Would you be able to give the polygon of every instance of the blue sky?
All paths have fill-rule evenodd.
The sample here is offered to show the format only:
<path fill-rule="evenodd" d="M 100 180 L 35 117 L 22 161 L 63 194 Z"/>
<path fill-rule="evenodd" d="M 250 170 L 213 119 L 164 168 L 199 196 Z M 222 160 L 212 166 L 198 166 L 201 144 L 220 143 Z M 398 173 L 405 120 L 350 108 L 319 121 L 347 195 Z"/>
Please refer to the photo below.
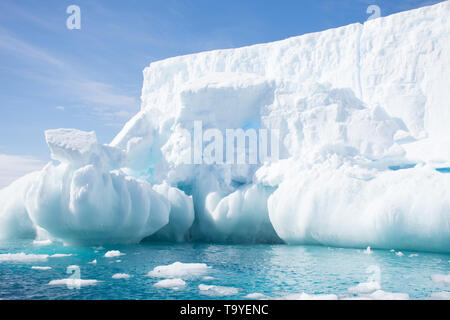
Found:
<path fill-rule="evenodd" d="M 69 0 L 1 0 L 0 8 L 0 188 L 25 172 L 38 168 L 50 158 L 43 133 L 46 129 L 64 127 L 90 131 L 94 130 L 102 143 L 109 143 L 125 122 L 139 109 L 143 69 L 153 61 L 180 55 L 215 49 L 231 48 L 272 41 L 367 20 L 366 8 L 373 3 L 380 7 L 382 16 L 440 2 L 431 0 L 294 0 L 230 0 L 226 1 L 206 0 Z M 70 30 L 66 28 L 67 13 L 66 8 L 73 3 L 81 8 L 81 30 Z"/>

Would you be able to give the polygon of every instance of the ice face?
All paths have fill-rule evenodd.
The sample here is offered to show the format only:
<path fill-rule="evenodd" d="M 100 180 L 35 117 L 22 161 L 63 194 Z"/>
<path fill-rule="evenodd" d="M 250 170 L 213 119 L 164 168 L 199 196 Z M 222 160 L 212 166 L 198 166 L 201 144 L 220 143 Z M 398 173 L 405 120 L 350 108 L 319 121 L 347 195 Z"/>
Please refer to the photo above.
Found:
<path fill-rule="evenodd" d="M 126 175 L 119 170 L 111 170 L 111 164 L 115 163 L 111 155 L 120 154 L 121 151 L 112 147 L 106 147 L 98 144 L 94 134 L 75 131 L 58 130 L 47 132 L 46 136 L 54 158 L 62 162 L 58 164 L 49 163 L 30 184 L 25 196 L 26 209 L 33 224 L 45 230 L 52 236 L 60 239 L 69 244 L 129 243 L 138 242 L 143 238 L 152 234 L 167 224 L 169 220 L 170 204 L 168 200 L 154 191 L 149 183 Z"/>
<path fill-rule="evenodd" d="M 173 58 L 153 63 L 145 69 L 141 111 L 129 121 L 109 145 L 99 145 L 94 134 L 68 129 L 46 131 L 46 138 L 54 161 L 41 171 L 20 180 L 0 192 L 0 237 L 29 236 L 41 230 L 68 243 L 110 243 L 137 242 L 145 238 L 156 241 L 266 242 L 309 243 L 342 246 L 450 251 L 449 175 L 434 169 L 450 166 L 448 127 L 450 121 L 448 79 L 450 64 L 449 20 L 450 6 L 447 2 L 382 18 L 276 42 L 229 50 L 220 50 Z M 208 151 L 214 140 L 201 138 L 196 140 L 196 122 L 222 136 L 229 129 L 279 130 L 278 158 L 268 158 L 257 163 L 232 163 L 204 162 L 204 155 L 191 154 L 192 146 Z M 249 142 L 237 150 L 249 156 L 252 152 Z"/>
<path fill-rule="evenodd" d="M 295 175 L 291 175 L 283 181 L 269 199 L 268 204 L 270 219 L 278 235 L 289 244 L 303 243 L 364 248 L 368 246 L 388 249 L 393 245 L 397 248 L 439 251 L 446 252 L 450 243 L 449 221 L 450 197 L 447 186 L 450 186 L 450 176 L 439 172 L 427 166 L 395 171 L 379 171 L 363 172 L 367 170 L 354 165 L 344 164 L 338 167 L 331 161 L 306 170 L 298 170 Z"/>

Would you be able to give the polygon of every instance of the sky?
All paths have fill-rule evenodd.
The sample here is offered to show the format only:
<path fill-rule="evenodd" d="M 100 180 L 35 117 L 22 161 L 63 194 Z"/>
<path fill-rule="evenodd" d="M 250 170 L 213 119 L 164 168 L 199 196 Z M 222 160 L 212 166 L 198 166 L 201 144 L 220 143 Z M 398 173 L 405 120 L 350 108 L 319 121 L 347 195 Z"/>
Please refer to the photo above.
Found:
<path fill-rule="evenodd" d="M 209 50 L 231 48 L 278 40 L 367 20 L 370 15 L 366 11 L 369 5 L 378 5 L 383 16 L 440 2 L 440 0 L 260 0 L 182 0 L 0 0 L 0 189 L 25 173 L 41 168 L 51 158 L 43 136 L 46 129 L 63 128 L 74 128 L 86 131 L 95 131 L 100 142 L 109 143 L 124 125 L 139 109 L 143 69 L 152 62 L 170 57 Z M 66 11 L 69 5 L 78 5 L 81 13 L 81 29 L 67 29 L 66 22 L 70 15 Z"/>

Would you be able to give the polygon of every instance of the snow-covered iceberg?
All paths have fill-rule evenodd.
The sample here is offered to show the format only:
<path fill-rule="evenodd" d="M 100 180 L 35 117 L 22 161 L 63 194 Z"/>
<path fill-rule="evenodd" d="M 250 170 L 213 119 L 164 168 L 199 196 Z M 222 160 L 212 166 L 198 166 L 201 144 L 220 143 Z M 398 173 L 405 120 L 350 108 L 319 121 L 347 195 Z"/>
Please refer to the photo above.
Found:
<path fill-rule="evenodd" d="M 110 243 L 137 242 L 145 238 L 154 241 L 277 242 L 380 248 L 414 249 L 450 252 L 450 176 L 445 168 L 450 167 L 450 94 L 448 77 L 450 73 L 450 1 L 439 4 L 347 26 L 270 43 L 235 49 L 214 51 L 172 58 L 154 63 L 144 70 L 141 110 L 125 126 L 109 145 L 99 145 L 94 134 L 64 129 L 47 131 L 46 138 L 54 160 L 40 172 L 26 176 L 0 192 L 0 238 L 33 236 L 40 230 L 68 243 Z M 219 134 L 225 135 L 228 129 L 276 130 L 279 148 L 276 156 L 262 159 L 257 163 L 232 163 L 208 160 L 205 154 L 192 154 L 192 149 L 208 151 Z M 196 138 L 196 123 L 207 129 L 213 129 L 216 136 Z M 252 151 L 249 143 L 236 149 L 250 158 Z M 212 155 L 217 158 L 217 147 Z"/>

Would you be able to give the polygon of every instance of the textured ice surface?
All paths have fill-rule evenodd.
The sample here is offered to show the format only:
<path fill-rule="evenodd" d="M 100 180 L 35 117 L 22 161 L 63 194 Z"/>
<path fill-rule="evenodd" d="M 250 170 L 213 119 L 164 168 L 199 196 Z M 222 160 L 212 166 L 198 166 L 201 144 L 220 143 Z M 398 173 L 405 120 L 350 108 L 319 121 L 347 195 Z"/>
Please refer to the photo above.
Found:
<path fill-rule="evenodd" d="M 47 266 L 32 266 L 31 269 L 36 270 L 44 271 L 49 270 L 53 269 L 52 268 Z"/>
<path fill-rule="evenodd" d="M 24 177 L 0 192 L 0 238 L 35 237 L 36 230 L 45 229 L 49 235 L 68 243 L 120 243 L 137 242 L 145 238 L 154 241 L 270 242 L 307 243 L 341 246 L 450 251 L 450 177 L 445 168 L 450 167 L 449 108 L 450 95 L 448 79 L 450 72 L 450 2 L 446 1 L 439 4 L 382 18 L 276 42 L 235 49 L 206 52 L 155 62 L 145 69 L 141 111 L 129 121 L 109 145 L 100 145 L 94 134 L 65 128 L 47 131 L 46 138 L 54 160 L 40 172 Z M 194 132 L 194 121 L 202 121 L 203 127 L 220 130 L 256 128 L 280 130 L 279 160 L 270 159 L 260 164 L 188 164 L 192 142 L 185 134 Z M 198 143 L 206 149 L 212 142 L 207 140 Z M 239 151 L 249 153 L 248 145 Z"/>
<path fill-rule="evenodd" d="M 25 197 L 26 208 L 32 223 L 44 229 L 51 235 L 61 239 L 67 243 L 119 243 L 137 242 L 155 232 L 167 224 L 169 217 L 170 205 L 167 199 L 156 193 L 148 182 L 128 176 L 119 170 L 112 168 L 120 168 L 120 149 L 99 145 L 93 134 L 72 130 L 54 130 L 46 133 L 47 137 L 54 159 L 60 161 L 60 164 L 49 163 L 35 178 L 28 188 Z"/>
<path fill-rule="evenodd" d="M 43 261 L 47 261 L 49 257 L 50 258 L 62 258 L 67 257 L 72 255 L 70 254 L 55 254 L 51 255 L 43 254 L 27 254 L 22 252 L 20 253 L 12 253 L 0 254 L 0 262 L 28 262 Z"/>
<path fill-rule="evenodd" d="M 65 278 L 67 279 L 63 279 L 51 280 L 48 284 L 48 285 L 53 286 L 66 286 L 69 288 L 77 288 L 85 286 L 90 286 L 95 285 L 99 282 L 98 280 L 84 279 L 79 279 Z"/>
<path fill-rule="evenodd" d="M 28 262 L 43 261 L 47 261 L 47 260 L 49 256 L 45 254 L 32 254 L 18 253 L 14 254 L 9 253 L 5 254 L 0 254 L 0 262 Z"/>
<path fill-rule="evenodd" d="M 113 279 L 129 279 L 131 276 L 129 274 L 123 273 L 117 273 L 113 275 L 112 278 Z"/>
<path fill-rule="evenodd" d="M 184 280 L 180 279 L 163 279 L 165 280 L 161 280 L 154 284 L 154 287 L 158 288 L 162 288 L 176 290 L 180 290 L 180 289 L 185 287 L 186 286 L 186 282 Z"/>
<path fill-rule="evenodd" d="M 126 254 L 119 252 L 121 251 L 115 250 L 110 250 L 112 251 L 107 251 L 104 256 L 104 257 L 108 258 L 112 258 L 119 257 L 123 255 L 124 255 Z"/>
<path fill-rule="evenodd" d="M 373 292 L 381 289 L 381 287 L 379 283 L 377 282 L 367 282 L 363 283 L 360 283 L 356 286 L 352 287 L 348 289 L 349 293 L 356 294 L 364 294 L 373 293 Z"/>
<path fill-rule="evenodd" d="M 331 294 L 312 294 L 303 293 L 299 294 L 289 294 L 279 299 L 286 300 L 336 300 L 338 299 L 337 295 Z"/>
<path fill-rule="evenodd" d="M 211 268 L 205 264 L 201 263 L 184 263 L 177 262 L 166 266 L 160 266 L 156 267 L 146 275 L 150 277 L 165 278 L 193 278 L 202 276 L 208 272 L 209 272 Z"/>
<path fill-rule="evenodd" d="M 236 295 L 240 292 L 238 288 L 222 286 L 210 285 L 201 284 L 197 287 L 199 287 L 200 294 L 212 297 L 222 297 Z"/>

